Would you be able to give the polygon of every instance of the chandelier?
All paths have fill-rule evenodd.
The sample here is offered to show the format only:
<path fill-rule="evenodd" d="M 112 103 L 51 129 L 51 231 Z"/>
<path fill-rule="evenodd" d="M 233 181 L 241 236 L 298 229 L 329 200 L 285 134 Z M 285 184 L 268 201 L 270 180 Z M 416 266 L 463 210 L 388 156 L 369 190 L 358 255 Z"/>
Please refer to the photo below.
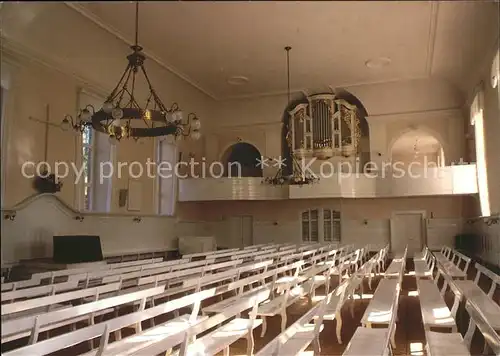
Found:
<path fill-rule="evenodd" d="M 292 150 L 291 151 L 291 162 L 292 160 L 291 174 L 286 174 L 281 165 L 274 177 L 266 177 L 263 181 L 263 183 L 273 185 L 299 185 L 299 186 L 311 184 L 319 182 L 319 177 L 304 171 L 296 156 Z M 287 85 L 288 107 L 291 101 L 290 88 L 290 68 L 289 53 L 292 47 L 288 46 L 285 47 L 287 63 Z M 292 149 L 290 135 L 287 134 L 286 140 L 290 149 Z"/>
<path fill-rule="evenodd" d="M 268 177 L 264 178 L 263 183 L 271 185 L 297 185 L 301 186 L 303 185 L 307 185 L 319 182 L 319 177 L 312 174 L 307 173 L 303 171 L 302 167 L 296 157 L 292 153 L 291 157 L 292 161 L 292 174 L 285 174 L 283 168 L 279 168 L 276 174 L 272 177 Z"/>
<path fill-rule="evenodd" d="M 60 125 L 63 130 L 72 129 L 77 132 L 83 132 L 87 127 L 91 127 L 95 130 L 109 135 L 110 140 L 113 144 L 124 138 L 132 138 L 136 140 L 143 137 L 154 137 L 172 135 L 177 139 L 188 137 L 195 140 L 200 138 L 200 121 L 195 114 L 191 113 L 185 118 L 177 103 L 173 103 L 169 108 L 165 106 L 154 89 L 147 74 L 144 64 L 146 58 L 142 51 L 142 47 L 138 45 L 138 37 L 139 3 L 137 0 L 135 10 L 135 44 L 131 46 L 133 52 L 127 56 L 128 63 L 117 85 L 108 96 L 101 109 L 97 111 L 91 104 L 80 110 L 75 120 L 71 115 L 66 115 Z M 139 73 L 145 78 L 149 92 L 145 104 L 141 107 L 134 93 Z"/>

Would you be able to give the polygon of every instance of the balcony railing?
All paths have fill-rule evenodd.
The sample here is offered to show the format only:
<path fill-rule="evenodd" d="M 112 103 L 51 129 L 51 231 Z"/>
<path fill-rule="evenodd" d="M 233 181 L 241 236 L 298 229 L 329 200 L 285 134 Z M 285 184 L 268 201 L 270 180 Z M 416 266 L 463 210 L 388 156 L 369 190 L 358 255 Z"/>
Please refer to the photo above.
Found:
<path fill-rule="evenodd" d="M 179 201 L 245 200 L 309 199 L 314 198 L 366 198 L 389 197 L 429 196 L 438 195 L 464 195 L 477 194 L 476 165 L 458 165 L 454 166 L 431 168 L 409 172 L 403 175 L 401 171 L 389 171 L 366 174 L 361 173 L 343 174 L 334 174 L 329 177 L 321 177 L 319 183 L 301 186 L 273 186 L 262 184 L 262 178 L 209 178 L 199 179 L 195 178 L 181 179 L 179 183 Z"/>

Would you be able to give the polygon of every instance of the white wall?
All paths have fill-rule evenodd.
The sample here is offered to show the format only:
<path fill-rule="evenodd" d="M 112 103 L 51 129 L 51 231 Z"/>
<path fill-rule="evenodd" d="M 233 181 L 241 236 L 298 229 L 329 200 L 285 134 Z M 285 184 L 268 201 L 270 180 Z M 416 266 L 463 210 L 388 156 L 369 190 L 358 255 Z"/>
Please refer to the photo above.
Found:
<path fill-rule="evenodd" d="M 79 214 L 68 207 L 53 195 L 40 195 L 31 199 L 16 210 L 15 220 L 3 220 L 1 228 L 2 263 L 17 261 L 21 259 L 52 257 L 52 236 L 57 235 L 100 235 L 103 255 L 110 255 L 143 251 L 177 249 L 177 243 L 174 218 L 157 217 L 151 216 L 142 218 L 142 222 L 134 222 L 132 216 L 111 216 L 86 214 L 81 222 L 74 218 Z"/>

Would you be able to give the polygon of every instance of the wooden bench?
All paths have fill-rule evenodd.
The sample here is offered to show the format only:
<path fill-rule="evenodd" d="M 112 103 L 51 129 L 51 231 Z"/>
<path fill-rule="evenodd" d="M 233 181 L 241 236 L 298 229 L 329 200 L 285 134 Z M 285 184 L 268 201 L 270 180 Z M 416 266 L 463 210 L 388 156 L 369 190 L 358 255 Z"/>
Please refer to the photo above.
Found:
<path fill-rule="evenodd" d="M 246 337 L 247 341 L 247 354 L 252 356 L 254 347 L 253 330 L 261 324 L 261 320 L 256 319 L 256 311 L 257 307 L 260 303 L 268 298 L 270 294 L 270 290 L 264 290 L 252 297 L 244 299 L 227 309 L 222 313 L 217 314 L 188 329 L 181 345 L 180 349 L 172 353 L 173 356 L 182 356 L 202 354 L 205 355 L 214 355 L 224 350 L 224 355 L 230 355 L 229 346 L 240 338 Z M 152 343 L 146 347 L 131 355 L 137 356 L 142 355 L 154 355 L 162 353 L 169 350 L 178 344 L 178 340 L 174 340 L 170 339 Z M 242 318 L 238 317 L 243 311 L 251 309 L 248 318 Z M 214 330 L 194 340 L 200 334 L 216 326 L 219 326 Z M 224 322 L 234 317 L 236 317 L 227 323 Z"/>
<path fill-rule="evenodd" d="M 384 274 L 385 279 L 386 278 L 390 278 L 394 277 L 399 278 L 402 272 L 403 274 L 404 272 L 404 267 L 406 263 L 408 248 L 407 250 L 407 246 L 404 251 L 404 252 L 397 253 L 386 270 Z"/>
<path fill-rule="evenodd" d="M 164 275 L 141 278 L 138 283 L 140 289 L 156 286 L 165 286 L 165 291 L 152 298 L 153 305 L 158 300 L 175 295 L 201 290 L 203 288 L 210 285 L 227 281 L 233 281 L 237 280 L 245 273 L 266 270 L 272 261 L 266 261 L 253 263 L 233 269 L 213 274 L 205 274 L 203 277 L 190 275 L 186 278 L 179 278 L 180 274 L 185 274 L 187 271 L 180 271 Z M 171 283 L 172 280 L 176 282 Z"/>
<path fill-rule="evenodd" d="M 3 304 L 7 301 L 13 302 L 16 300 L 33 298 L 41 296 L 53 295 L 57 293 L 77 289 L 78 287 L 78 281 L 73 280 L 67 282 L 59 283 L 48 285 L 44 285 L 31 288 L 20 289 L 7 292 L 1 293 L 1 300 Z"/>
<path fill-rule="evenodd" d="M 488 348 L 492 350 L 495 355 L 500 355 L 500 336 L 488 322 L 482 313 L 477 310 L 468 300 L 465 306 L 466 311 L 469 315 L 469 324 L 466 332 L 463 337 L 460 333 L 456 332 L 452 333 L 445 333 L 426 331 L 425 335 L 426 339 L 426 352 L 427 356 L 446 356 L 450 355 L 457 356 L 471 356 L 470 350 L 473 336 L 477 328 L 482 335 L 485 341 L 485 350 L 484 354 L 488 354 Z"/>
<path fill-rule="evenodd" d="M 343 323 L 342 320 L 342 315 L 341 311 L 343 306 L 350 297 L 351 299 L 353 295 L 363 282 L 363 275 L 356 273 L 338 285 L 332 293 L 323 313 L 323 321 L 331 321 L 336 320 L 336 334 L 338 343 L 342 344 L 341 332 Z M 353 309 L 351 309 L 352 314 Z"/>
<path fill-rule="evenodd" d="M 265 335 L 267 328 L 267 317 L 271 317 L 279 314 L 281 318 L 281 333 L 286 329 L 287 317 L 286 309 L 301 298 L 307 295 L 309 305 L 312 306 L 312 298 L 316 289 L 322 285 L 326 285 L 326 293 L 328 293 L 330 282 L 331 271 L 335 268 L 335 265 L 324 264 L 320 266 L 313 266 L 300 273 L 300 269 L 296 269 L 294 276 L 288 278 L 286 285 L 282 290 L 282 294 L 274 297 L 260 306 L 257 311 L 257 315 L 261 317 L 263 321 L 261 333 L 261 338 Z"/>
<path fill-rule="evenodd" d="M 94 324 L 96 316 L 107 314 L 115 310 L 116 307 L 127 304 L 139 302 L 141 311 L 145 308 L 147 299 L 162 292 L 164 287 L 159 287 L 146 290 L 114 297 L 107 298 L 96 301 L 39 315 L 30 316 L 11 320 L 2 323 L 1 333 L 2 337 L 2 343 L 30 336 L 30 344 L 36 343 L 40 332 L 48 331 L 63 326 L 70 325 L 74 326 L 76 322 L 88 320 L 90 324 Z"/>
<path fill-rule="evenodd" d="M 144 309 L 89 326 L 45 340 L 8 352 L 7 355 L 44 355 L 70 347 L 79 343 L 99 337 L 100 341 L 99 347 L 88 352 L 84 355 L 111 355 L 132 353 L 142 346 L 147 346 L 153 340 L 160 340 L 167 337 L 177 336 L 179 343 L 182 342 L 185 330 L 206 318 L 197 316 L 201 301 L 212 296 L 216 289 L 212 289 L 181 298 L 149 309 Z M 192 306 L 191 313 L 174 319 L 143 332 L 141 322 L 182 308 Z M 135 326 L 136 335 L 122 339 L 120 330 L 130 326 Z M 109 344 L 109 334 L 114 331 L 118 336 L 115 342 Z"/>
<path fill-rule="evenodd" d="M 392 301 L 391 310 L 391 315 L 386 329 L 377 328 L 375 329 L 363 327 L 358 327 L 347 346 L 343 354 L 345 356 L 379 356 L 391 355 L 393 354 L 392 349 L 396 347 L 395 340 L 397 313 L 398 309 L 400 286 L 400 284 Z M 397 280 L 393 279 L 382 279 L 380 283 L 387 282 L 393 282 Z"/>
<path fill-rule="evenodd" d="M 492 299 L 497 288 L 500 287 L 500 277 L 476 262 L 475 267 L 477 271 L 474 281 L 468 280 L 456 280 L 454 283 L 461 293 L 463 297 L 479 311 L 487 321 L 495 330 L 500 331 L 500 305 Z M 490 287 L 487 294 L 480 288 L 479 283 L 481 276 L 484 276 L 491 281 Z"/>
<path fill-rule="evenodd" d="M 380 281 L 370 302 L 361 320 L 362 325 L 369 328 L 373 325 L 381 325 L 389 327 L 393 316 L 398 303 L 397 302 L 400 293 L 402 280 L 404 274 L 406 258 L 402 258 L 397 263 L 400 272 L 396 275 L 391 274 L 390 277 L 394 276 L 398 278 L 384 278 Z M 403 257 L 406 256 L 407 249 L 406 248 Z"/>
<path fill-rule="evenodd" d="M 13 282 L 2 283 L 1 286 L 1 292 L 14 291 L 19 290 L 17 289 L 22 289 L 39 286 L 42 282 L 39 280 L 35 280 L 29 279 L 31 280 L 25 280 Z"/>
<path fill-rule="evenodd" d="M 255 356 L 271 356 L 280 355 L 293 356 L 301 354 L 312 342 L 315 355 L 319 355 L 321 349 L 320 346 L 319 335 L 323 329 L 323 316 L 325 312 L 327 304 L 330 302 L 334 292 L 328 295 L 319 303 L 310 309 L 302 316 L 282 333 L 261 349 Z"/>
<path fill-rule="evenodd" d="M 425 330 L 431 331 L 431 328 L 442 328 L 451 329 L 451 332 L 456 332 L 457 328 L 455 320 L 459 304 L 461 294 L 454 284 L 449 282 L 448 278 L 439 267 L 435 280 L 431 279 L 417 279 L 417 287 L 420 303 L 422 319 Z M 454 295 L 454 302 L 450 311 L 444 299 L 447 288 L 449 285 Z M 445 279 L 442 286 L 440 291 L 437 285 L 440 275 Z"/>
<path fill-rule="evenodd" d="M 433 254 L 436 258 L 436 261 L 450 277 L 460 279 L 466 279 L 468 269 L 471 259 L 464 255 L 447 247 L 441 250 L 442 252 Z M 463 264 L 463 268 L 459 267 Z"/>
<path fill-rule="evenodd" d="M 435 258 L 430 252 L 426 246 L 422 254 L 418 254 L 413 258 L 414 264 L 415 276 L 417 280 L 420 279 L 433 278 L 433 273 L 436 262 Z"/>
<path fill-rule="evenodd" d="M 235 303 L 242 298 L 245 298 L 254 294 L 264 288 L 269 288 L 272 294 L 276 290 L 281 283 L 287 283 L 279 279 L 280 275 L 285 274 L 289 271 L 293 272 L 300 269 L 303 265 L 303 261 L 299 261 L 290 265 L 284 266 L 242 279 L 229 284 L 230 289 L 234 290 L 237 293 L 231 297 L 202 308 L 202 313 L 205 314 L 221 313 L 228 307 Z M 252 287 L 256 283 L 260 284 L 256 287 Z M 271 278 L 271 281 L 265 281 L 270 278 Z M 249 288 L 245 292 L 245 287 Z"/>
<path fill-rule="evenodd" d="M 93 288 L 84 289 L 42 297 L 17 302 L 9 304 L 5 304 L 1 306 L 1 311 L 2 321 L 30 315 L 34 315 L 48 312 L 55 309 L 59 309 L 72 306 L 66 303 L 76 301 L 82 301 L 89 297 L 93 302 L 99 299 L 101 295 L 119 291 L 120 283 L 115 283 Z"/>

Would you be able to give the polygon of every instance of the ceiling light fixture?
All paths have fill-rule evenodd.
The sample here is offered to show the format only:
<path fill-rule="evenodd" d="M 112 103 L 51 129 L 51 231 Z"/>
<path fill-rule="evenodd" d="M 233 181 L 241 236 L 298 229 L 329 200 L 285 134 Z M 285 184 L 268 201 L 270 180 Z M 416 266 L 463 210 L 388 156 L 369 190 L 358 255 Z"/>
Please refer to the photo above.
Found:
<path fill-rule="evenodd" d="M 292 167 L 292 174 L 285 174 L 282 164 L 276 173 L 273 177 L 268 177 L 264 178 L 263 183 L 273 185 L 299 185 L 299 186 L 312 184 L 319 181 L 319 177 L 308 173 L 304 171 L 296 156 L 291 151 L 290 157 L 291 155 Z M 287 96 L 288 102 L 287 109 L 291 102 L 290 81 L 290 66 L 289 53 L 292 47 L 289 46 L 285 47 L 287 64 Z M 291 148 L 289 140 L 287 140 L 290 148 Z"/>
<path fill-rule="evenodd" d="M 164 105 L 151 83 L 144 66 L 145 56 L 142 52 L 143 48 L 138 45 L 138 36 L 139 4 L 137 0 L 135 10 L 135 44 L 130 48 L 134 51 L 127 56 L 128 64 L 116 86 L 103 104 L 101 109 L 97 111 L 93 106 L 89 105 L 79 111 L 76 120 L 70 115 L 66 115 L 62 122 L 61 127 L 66 130 L 70 128 L 78 132 L 82 132 L 88 127 L 93 127 L 94 130 L 108 134 L 112 143 L 119 141 L 123 138 L 133 138 L 137 140 L 142 137 L 154 137 L 172 135 L 177 139 L 184 137 L 189 137 L 195 140 L 200 138 L 200 121 L 194 113 L 190 113 L 185 121 L 177 102 L 168 107 Z M 137 86 L 137 73 L 143 73 L 149 92 L 145 105 L 141 106 L 133 92 Z"/>

